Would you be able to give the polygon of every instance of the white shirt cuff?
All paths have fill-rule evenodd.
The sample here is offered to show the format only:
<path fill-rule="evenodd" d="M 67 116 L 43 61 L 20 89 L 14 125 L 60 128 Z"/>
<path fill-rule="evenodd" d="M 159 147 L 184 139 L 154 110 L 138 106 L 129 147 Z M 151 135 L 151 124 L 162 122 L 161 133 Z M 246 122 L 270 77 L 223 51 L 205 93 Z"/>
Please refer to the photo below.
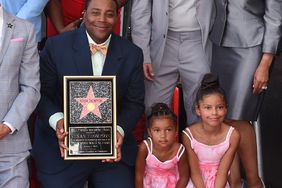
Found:
<path fill-rule="evenodd" d="M 125 134 L 123 128 L 117 125 L 117 130 L 122 136 L 123 138 Z"/>
<path fill-rule="evenodd" d="M 64 114 L 62 112 L 58 112 L 56 113 L 51 116 L 50 115 L 49 121 L 49 125 L 55 130 L 56 130 L 56 126 L 58 121 L 64 118 Z"/>
<path fill-rule="evenodd" d="M 9 127 L 9 129 L 12 131 L 8 134 L 13 134 L 14 133 L 16 129 L 9 123 L 7 122 L 3 122 L 3 124 L 4 124 Z"/>

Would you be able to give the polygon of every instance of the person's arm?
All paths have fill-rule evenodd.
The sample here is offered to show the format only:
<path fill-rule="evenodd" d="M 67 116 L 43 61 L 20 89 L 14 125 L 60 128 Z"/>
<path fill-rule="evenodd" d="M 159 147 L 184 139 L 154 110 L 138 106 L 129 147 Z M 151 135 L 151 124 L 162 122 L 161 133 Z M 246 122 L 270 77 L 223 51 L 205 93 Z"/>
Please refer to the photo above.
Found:
<path fill-rule="evenodd" d="M 182 139 L 184 146 L 185 146 L 188 158 L 189 165 L 190 169 L 190 177 L 194 185 L 194 187 L 201 188 L 205 188 L 204 182 L 202 178 L 201 171 L 199 167 L 199 163 L 197 155 L 196 155 L 191 146 L 191 142 L 190 140 L 184 132 L 182 134 Z M 185 132 L 188 134 L 190 133 Z"/>
<path fill-rule="evenodd" d="M 267 0 L 269 1 L 265 1 L 265 13 L 263 18 L 264 20 L 264 25 L 265 29 L 264 34 L 262 46 L 262 57 L 254 75 L 253 84 L 253 91 L 254 93 L 258 93 L 262 91 L 262 87 L 267 85 L 269 78 L 269 69 L 273 60 L 274 55 L 279 52 L 279 42 L 281 38 L 282 34 L 282 4 L 280 0 Z"/>
<path fill-rule="evenodd" d="M 27 22 L 23 22 L 23 24 L 15 25 L 17 27 L 21 27 L 21 32 L 23 39 L 22 44 L 18 44 L 17 49 L 15 44 L 15 49 L 14 53 L 18 55 L 19 62 L 10 62 L 12 67 L 12 64 L 16 64 L 13 70 L 16 72 L 10 74 L 18 81 L 10 82 L 18 85 L 13 87 L 17 87 L 19 92 L 15 98 L 9 106 L 9 109 L 3 118 L 1 122 L 8 122 L 11 126 L 17 130 L 21 130 L 22 126 L 26 125 L 26 122 L 32 113 L 36 106 L 40 98 L 40 91 L 39 68 L 39 59 L 36 40 L 34 27 L 31 23 Z M 14 59 L 11 57 L 11 61 Z M 19 67 L 16 66 L 19 64 Z"/>
<path fill-rule="evenodd" d="M 231 165 L 233 161 L 239 145 L 240 137 L 239 132 L 235 129 L 234 129 L 231 136 L 230 141 L 230 145 L 228 149 L 222 158 L 220 162 L 216 177 L 215 182 L 215 188 L 220 188 L 225 187 L 226 184 L 228 179 L 228 173 L 230 169 Z"/>
<path fill-rule="evenodd" d="M 267 86 L 269 78 L 269 70 L 273 60 L 274 56 L 274 54 L 268 53 L 263 53 L 262 57 L 258 66 L 255 72 L 253 82 L 253 93 L 260 93 L 263 89 L 265 86 L 267 89 Z"/>
<path fill-rule="evenodd" d="M 131 33 L 132 37 L 132 41 L 142 49 L 144 57 L 144 75 L 147 80 L 152 80 L 154 75 L 154 73 L 151 64 L 150 50 L 151 28 L 151 21 L 152 1 L 150 0 L 133 0 L 132 6 L 131 19 L 131 25 L 132 31 Z"/>
<path fill-rule="evenodd" d="M 263 17 L 264 21 L 264 25 L 265 29 L 264 34 L 262 46 L 262 52 L 264 53 L 268 53 L 275 54 L 278 52 L 279 48 L 279 40 L 281 39 L 282 31 L 282 5 L 281 0 L 269 0 L 265 1 L 265 13 Z"/>
<path fill-rule="evenodd" d="M 143 184 L 144 174 L 146 162 L 146 158 L 148 154 L 148 151 L 143 141 L 142 143 L 140 143 L 138 152 L 136 160 L 135 171 L 135 188 L 143 188 Z"/>
<path fill-rule="evenodd" d="M 176 188 L 185 188 L 187 186 L 189 178 L 189 167 L 188 163 L 186 150 L 184 148 L 184 152 L 180 158 L 179 162 L 178 163 L 179 179 L 176 185 Z"/>
<path fill-rule="evenodd" d="M 132 134 L 132 132 L 144 111 L 144 97 L 145 93 L 144 84 L 144 78 L 142 65 L 143 59 L 142 51 L 138 48 L 133 48 L 136 49 L 131 51 L 130 56 L 134 56 L 134 57 L 130 63 L 134 66 L 131 71 L 130 76 L 127 77 L 128 83 L 121 87 L 124 87 L 123 92 L 123 96 L 121 100 L 119 105 L 120 107 L 117 111 L 117 125 L 119 125 L 124 130 L 125 136 L 128 134 Z M 130 58 L 132 57 L 127 57 Z"/>
<path fill-rule="evenodd" d="M 49 0 L 51 1 L 47 4 L 46 11 L 47 16 L 49 17 L 54 27 L 58 33 L 62 33 L 64 32 L 73 30 L 77 28 L 81 22 L 82 20 L 82 18 L 75 20 L 67 25 L 64 24 L 63 12 L 62 9 L 61 0 Z"/>
<path fill-rule="evenodd" d="M 2 123 L 0 123 L 0 140 L 7 136 L 9 133 L 10 135 L 11 130 L 8 126 Z"/>
<path fill-rule="evenodd" d="M 118 6 L 120 8 L 125 5 L 128 1 L 129 0 L 117 0 Z"/>
<path fill-rule="evenodd" d="M 16 16 L 20 18 L 28 20 L 32 20 L 35 16 L 36 17 L 40 16 L 43 11 L 44 8 L 48 1 L 49 0 L 27 0 L 22 6 L 20 10 L 18 12 Z"/>
<path fill-rule="evenodd" d="M 54 122 L 54 124 L 53 128 L 51 128 L 51 126 L 49 122 L 51 116 L 59 112 L 63 112 L 63 107 L 61 103 L 61 99 L 60 98 L 61 96 L 59 88 L 58 77 L 57 69 L 54 60 L 55 59 L 53 56 L 55 53 L 52 52 L 55 45 L 56 45 L 50 37 L 46 42 L 45 46 L 41 52 L 40 55 L 40 70 L 41 92 L 41 98 L 39 103 L 37 107 L 38 112 L 38 116 L 43 120 L 43 124 L 46 125 L 46 129 L 51 129 L 56 128 L 57 122 Z"/>

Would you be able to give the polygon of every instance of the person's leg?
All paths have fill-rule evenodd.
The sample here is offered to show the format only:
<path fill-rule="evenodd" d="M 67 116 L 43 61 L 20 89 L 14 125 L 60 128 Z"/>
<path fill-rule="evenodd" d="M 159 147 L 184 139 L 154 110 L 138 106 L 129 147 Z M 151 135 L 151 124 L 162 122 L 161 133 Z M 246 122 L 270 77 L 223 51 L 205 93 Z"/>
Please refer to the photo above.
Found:
<path fill-rule="evenodd" d="M 193 31 L 191 32 L 186 32 L 182 33 L 181 38 L 181 43 L 179 53 L 179 62 L 180 60 L 179 69 L 181 82 L 183 90 L 184 105 L 186 110 L 187 118 L 188 125 L 197 122 L 198 118 L 193 108 L 195 99 L 196 92 L 199 86 L 204 75 L 205 74 L 210 72 L 210 64 L 206 55 L 203 49 L 202 40 L 200 31 Z"/>
<path fill-rule="evenodd" d="M 8 162 L 6 161 L 1 162 L 1 159 L 0 162 L 0 188 L 29 188 L 29 175 L 27 163 L 27 159 L 25 159 L 17 164 L 16 163 L 14 164 L 8 160 Z"/>
<path fill-rule="evenodd" d="M 89 182 L 89 188 L 114 188 L 112 187 L 119 188 L 134 188 L 134 168 L 133 166 L 129 166 L 126 164 L 122 162 L 117 162 L 119 163 L 101 163 L 97 168 L 93 169 L 91 177 L 90 176 L 88 180 Z"/>
<path fill-rule="evenodd" d="M 90 174 L 92 170 L 95 166 L 97 162 L 95 161 L 75 161 L 70 165 L 66 168 L 56 173 L 47 173 L 39 171 L 37 172 L 38 176 L 38 179 L 40 183 L 40 187 L 43 188 L 84 188 L 85 183 Z"/>
<path fill-rule="evenodd" d="M 153 70 L 155 75 L 154 76 L 153 81 L 145 81 L 145 111 L 147 115 L 150 113 L 151 107 L 154 103 L 161 102 L 165 103 L 170 105 L 174 89 L 176 85 L 179 78 L 178 67 L 179 66 L 178 53 L 179 45 L 180 43 L 177 35 L 171 35 L 168 32 L 166 44 L 162 60 L 159 66 L 152 63 Z"/>
<path fill-rule="evenodd" d="M 239 147 L 239 155 L 243 166 L 245 171 L 247 183 L 248 188 L 263 188 L 263 186 L 258 174 L 257 157 L 257 150 L 256 143 L 255 132 L 252 126 L 249 122 L 245 121 L 230 121 L 230 125 L 236 128 L 239 132 L 241 136 Z"/>
<path fill-rule="evenodd" d="M 235 188 L 241 188 L 242 186 L 241 176 L 240 169 L 240 161 L 238 153 L 237 152 L 232 163 L 230 170 L 230 172 L 228 180 L 230 187 Z"/>

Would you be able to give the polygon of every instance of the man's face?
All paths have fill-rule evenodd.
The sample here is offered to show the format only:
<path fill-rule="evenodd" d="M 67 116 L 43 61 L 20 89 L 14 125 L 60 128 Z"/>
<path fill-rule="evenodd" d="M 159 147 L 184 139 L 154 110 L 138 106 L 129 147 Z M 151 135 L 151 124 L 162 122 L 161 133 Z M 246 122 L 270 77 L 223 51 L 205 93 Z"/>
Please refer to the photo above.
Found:
<path fill-rule="evenodd" d="M 107 40 L 107 39 L 112 32 L 117 21 L 117 6 L 113 0 L 91 0 L 84 15 L 84 21 L 86 28 L 87 31 L 93 40 L 97 43 L 102 43 Z"/>

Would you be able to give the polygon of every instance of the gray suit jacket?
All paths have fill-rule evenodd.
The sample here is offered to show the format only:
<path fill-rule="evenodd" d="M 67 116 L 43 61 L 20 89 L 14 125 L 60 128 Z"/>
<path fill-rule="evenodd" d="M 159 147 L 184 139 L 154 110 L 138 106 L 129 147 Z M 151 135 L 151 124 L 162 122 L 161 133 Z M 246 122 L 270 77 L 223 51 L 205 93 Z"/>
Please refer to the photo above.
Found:
<path fill-rule="evenodd" d="M 211 38 L 214 43 L 218 45 L 229 47 L 253 47 L 258 45 L 262 45 L 262 52 L 274 53 L 273 54 L 277 52 L 282 31 L 282 0 L 215 0 L 216 4 L 216 10 L 217 14 L 213 29 L 211 33 Z"/>
<path fill-rule="evenodd" d="M 26 122 L 38 103 L 40 97 L 39 64 L 39 58 L 35 36 L 34 28 L 32 24 L 9 14 L 4 9 L 3 16 L 2 45 L 0 51 L 0 115 L 1 122 L 7 122 L 17 129 L 13 134 L 9 134 L 0 141 L 0 157 L 8 153 L 22 153 L 28 151 L 31 147 L 27 124 Z"/>
<path fill-rule="evenodd" d="M 144 63 L 153 63 L 159 65 L 162 59 L 166 41 L 166 37 L 168 29 L 169 15 L 169 0 L 133 0 L 132 11 L 131 16 L 132 38 L 133 42 L 142 48 L 144 56 Z M 209 32 L 210 32 L 215 15 L 215 9 L 213 0 L 196 0 L 196 15 L 199 22 L 201 28 L 203 48 L 205 51 L 208 59 L 210 62 L 211 50 L 211 44 L 208 38 Z M 179 18 L 182 19 L 189 19 L 187 18 Z"/>

